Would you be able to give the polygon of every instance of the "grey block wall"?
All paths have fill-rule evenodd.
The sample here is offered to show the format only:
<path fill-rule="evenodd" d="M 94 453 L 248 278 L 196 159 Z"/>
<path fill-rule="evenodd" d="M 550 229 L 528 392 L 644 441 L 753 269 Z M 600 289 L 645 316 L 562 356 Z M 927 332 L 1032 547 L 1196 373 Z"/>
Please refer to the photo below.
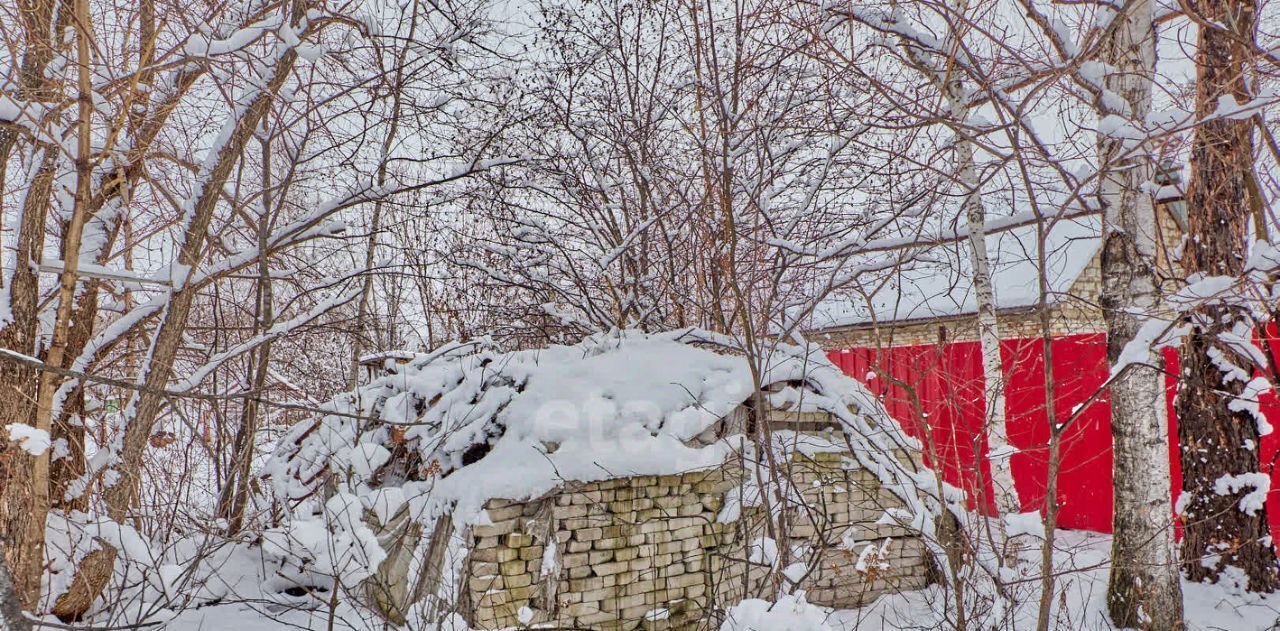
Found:
<path fill-rule="evenodd" d="M 715 469 L 668 476 L 641 476 L 566 486 L 542 498 L 526 502 L 491 500 L 487 506 L 492 525 L 474 526 L 469 534 L 472 548 L 463 568 L 467 585 L 461 610 L 469 613 L 474 628 L 493 629 L 521 625 L 521 609 L 530 624 L 553 622 L 563 627 L 587 629 L 696 629 L 713 627 L 724 609 L 745 597 L 770 594 L 775 575 L 768 566 L 749 562 L 749 544 L 770 534 L 760 507 L 747 507 L 729 524 L 716 521 L 728 493 L 754 472 L 732 462 Z M 806 455 L 794 453 L 785 467 L 794 493 L 805 500 L 789 507 L 787 546 L 808 549 L 807 574 L 798 587 L 806 590 L 810 603 L 842 608 L 861 606 L 886 593 L 926 587 L 930 555 L 916 533 L 900 526 L 881 523 L 887 509 L 903 506 L 870 472 L 859 467 L 847 453 L 825 452 Z"/>

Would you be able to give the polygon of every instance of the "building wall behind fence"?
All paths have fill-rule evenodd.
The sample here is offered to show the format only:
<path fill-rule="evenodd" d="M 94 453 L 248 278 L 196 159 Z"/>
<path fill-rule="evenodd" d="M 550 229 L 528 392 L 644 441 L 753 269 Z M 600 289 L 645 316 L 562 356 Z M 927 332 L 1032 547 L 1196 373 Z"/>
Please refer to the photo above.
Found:
<path fill-rule="evenodd" d="M 834 348 L 828 352 L 832 361 L 850 376 L 866 384 L 911 435 L 931 441 L 936 453 L 930 464 L 941 468 L 946 480 L 969 491 L 974 504 L 993 511 L 991 482 L 983 427 L 985 416 L 981 354 L 977 341 L 881 348 L 867 347 Z M 1048 419 L 1042 341 L 1033 337 L 1002 341 L 1002 358 L 1006 376 L 1006 410 L 1010 442 L 1018 451 L 1011 464 L 1024 510 L 1043 509 L 1047 475 Z M 1064 433 L 1057 498 L 1061 508 L 1059 523 L 1064 527 L 1103 532 L 1111 531 L 1112 483 L 1110 411 L 1105 394 L 1090 404 Z M 1104 383 L 1108 375 L 1105 333 L 1056 336 L 1052 341 L 1052 372 L 1057 393 L 1053 408 L 1058 422 L 1066 419 Z M 1176 391 L 1177 358 L 1174 349 L 1165 350 L 1171 460 L 1175 498 L 1181 485 L 1176 425 L 1172 404 Z M 1280 440 L 1275 432 L 1262 440 L 1261 455 L 1264 468 L 1273 478 L 1268 507 L 1273 531 L 1280 527 L 1280 503 L 1271 502 L 1280 491 L 1280 476 L 1274 467 Z M 1273 392 L 1263 397 L 1263 411 L 1274 425 L 1280 426 L 1280 404 Z M 1280 343 L 1274 327 L 1266 343 L 1280 353 Z"/>
<path fill-rule="evenodd" d="M 736 461 L 716 469 L 666 476 L 641 476 L 571 485 L 542 498 L 526 502 L 492 501 L 487 506 L 492 525 L 474 526 L 470 532 L 472 550 L 464 566 L 468 588 L 461 611 L 471 611 L 473 627 L 488 629 L 517 625 L 523 608 L 530 624 L 554 622 L 566 627 L 589 629 L 712 629 L 718 612 L 748 596 L 766 594 L 770 579 L 769 566 L 750 561 L 751 543 L 769 535 L 760 508 L 746 506 L 735 520 L 718 520 L 728 494 L 739 488 L 747 471 Z M 808 546 L 813 562 L 799 587 L 806 589 L 811 602 L 838 607 L 858 606 L 888 592 L 922 588 L 930 581 L 930 556 L 917 534 L 897 525 L 880 524 L 887 508 L 903 506 L 871 473 L 859 467 L 847 453 L 823 452 L 807 456 L 796 452 L 789 462 L 790 478 L 802 493 L 808 510 L 794 510 L 795 524 L 786 546 Z M 863 554 L 869 544 L 876 551 Z"/>

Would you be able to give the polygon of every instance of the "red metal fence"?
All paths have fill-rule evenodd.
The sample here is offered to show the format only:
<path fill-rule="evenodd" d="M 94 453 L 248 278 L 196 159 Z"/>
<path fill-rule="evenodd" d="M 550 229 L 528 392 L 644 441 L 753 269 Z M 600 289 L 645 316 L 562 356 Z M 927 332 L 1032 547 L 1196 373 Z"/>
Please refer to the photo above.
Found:
<path fill-rule="evenodd" d="M 964 488 L 990 510 L 992 496 L 984 433 L 983 373 L 978 342 L 956 342 L 947 344 L 879 349 L 858 348 L 830 351 L 831 360 L 848 374 L 864 383 L 882 400 L 890 413 L 914 436 L 922 438 L 922 425 L 927 427 L 938 455 L 937 460 L 946 481 Z M 1002 359 L 1007 377 L 1006 410 L 1010 443 L 1019 450 L 1012 460 L 1013 474 L 1025 510 L 1043 509 L 1046 490 L 1049 430 L 1046 398 L 1043 345 L 1039 339 L 1019 339 L 1002 342 Z M 1060 526 L 1109 533 L 1112 507 L 1110 409 L 1105 393 L 1090 404 L 1063 434 L 1057 495 L 1060 506 Z M 1054 410 L 1059 424 L 1100 388 L 1108 373 L 1105 334 L 1056 337 L 1051 346 L 1055 395 Z M 1273 501 L 1280 488 L 1274 464 L 1280 439 L 1275 432 L 1261 440 L 1262 468 L 1274 478 L 1267 504 L 1273 532 L 1280 532 L 1280 505 Z M 1171 425 L 1170 448 L 1175 498 L 1181 483 L 1173 412 L 1174 380 L 1166 378 Z M 1273 392 L 1263 398 L 1263 411 L 1280 428 L 1280 403 Z M 1171 350 L 1165 353 L 1169 374 L 1177 374 L 1177 355 Z M 1277 351 L 1280 347 L 1274 328 L 1267 342 Z M 874 374 L 877 366 L 884 376 Z"/>

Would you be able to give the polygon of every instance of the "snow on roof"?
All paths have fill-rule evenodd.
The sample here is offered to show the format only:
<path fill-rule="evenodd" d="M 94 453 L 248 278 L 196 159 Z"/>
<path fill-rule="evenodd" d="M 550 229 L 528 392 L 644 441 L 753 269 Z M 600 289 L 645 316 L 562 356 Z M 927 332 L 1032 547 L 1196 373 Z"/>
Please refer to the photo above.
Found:
<path fill-rule="evenodd" d="M 833 294 L 815 310 L 812 329 L 821 330 L 870 323 L 874 320 L 882 323 L 956 316 L 976 313 L 976 295 L 973 288 L 968 241 L 935 247 L 929 254 L 935 259 L 893 271 L 887 283 L 878 285 L 885 277 L 863 279 L 859 284 L 866 289 L 879 288 L 867 298 L 852 292 Z M 1034 306 L 1039 299 L 1036 226 L 1026 226 L 987 236 L 987 247 L 992 266 L 993 286 L 998 309 L 1014 309 Z M 1050 302 L 1064 296 L 1100 248 L 1100 217 L 1090 216 L 1057 222 L 1046 234 L 1047 276 Z"/>
<path fill-rule="evenodd" d="M 592 336 L 575 345 L 503 353 L 485 345 L 453 345 L 417 359 L 330 403 L 331 414 L 294 426 L 282 437 L 265 470 L 278 497 L 295 501 L 311 495 L 325 482 L 326 472 L 340 476 L 351 493 L 372 498 L 375 489 L 397 488 L 393 506 L 370 507 L 380 514 L 392 514 L 404 501 L 417 501 L 419 514 L 452 509 L 459 520 L 477 519 L 484 502 L 493 497 L 518 500 L 539 496 L 571 480 L 585 482 L 618 477 L 673 474 L 721 465 L 740 443 L 728 439 L 718 423 L 753 394 L 750 366 L 729 338 L 694 329 L 655 334 L 627 331 Z M 780 409 L 830 412 L 855 444 L 855 456 L 881 475 L 887 487 L 905 490 L 930 484 L 931 476 L 904 471 L 893 450 L 917 446 L 861 385 L 841 373 L 817 346 L 779 346 L 763 364 L 769 404 Z"/>

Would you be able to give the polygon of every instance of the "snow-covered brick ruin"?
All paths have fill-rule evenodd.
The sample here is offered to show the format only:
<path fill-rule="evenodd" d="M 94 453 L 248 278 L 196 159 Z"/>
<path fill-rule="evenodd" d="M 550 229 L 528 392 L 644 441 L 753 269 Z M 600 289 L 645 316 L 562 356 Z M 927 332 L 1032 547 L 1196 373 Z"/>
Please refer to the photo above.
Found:
<path fill-rule="evenodd" d="M 501 353 L 483 344 L 457 345 L 406 360 L 386 360 L 384 374 L 331 402 L 333 414 L 291 428 L 266 467 L 277 497 L 290 503 L 292 519 L 274 535 L 300 551 L 295 580 L 323 585 L 334 573 L 392 621 L 404 621 L 415 607 L 462 614 L 478 630 L 544 623 L 573 628 L 704 628 L 741 600 L 803 590 L 810 603 L 844 608 L 862 605 L 887 592 L 924 588 L 930 582 L 936 549 L 931 535 L 940 504 L 934 476 L 919 465 L 918 448 L 859 384 L 841 374 L 816 347 L 776 345 L 757 355 L 758 379 L 733 341 L 694 329 L 661 334 L 618 332 L 589 338 L 576 345 Z"/>

